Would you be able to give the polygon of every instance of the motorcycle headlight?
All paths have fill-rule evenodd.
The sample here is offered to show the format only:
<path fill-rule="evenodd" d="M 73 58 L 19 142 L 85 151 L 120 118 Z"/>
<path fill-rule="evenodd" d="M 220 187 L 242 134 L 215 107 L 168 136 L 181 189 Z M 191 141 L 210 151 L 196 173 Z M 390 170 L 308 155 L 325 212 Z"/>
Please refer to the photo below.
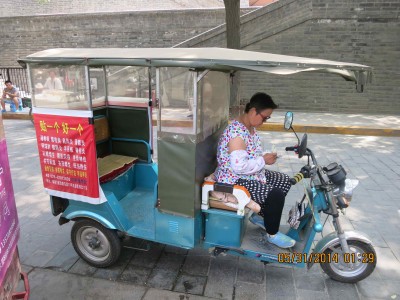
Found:
<path fill-rule="evenodd" d="M 352 200 L 353 190 L 358 186 L 359 182 L 359 180 L 355 179 L 346 179 L 345 181 L 344 192 L 344 196 L 349 203 Z"/>
<path fill-rule="evenodd" d="M 338 186 L 333 190 L 333 194 L 336 200 L 337 205 L 341 208 L 347 208 L 349 205 L 352 199 L 353 191 L 359 183 L 359 181 L 355 179 L 346 179 L 342 185 Z"/>

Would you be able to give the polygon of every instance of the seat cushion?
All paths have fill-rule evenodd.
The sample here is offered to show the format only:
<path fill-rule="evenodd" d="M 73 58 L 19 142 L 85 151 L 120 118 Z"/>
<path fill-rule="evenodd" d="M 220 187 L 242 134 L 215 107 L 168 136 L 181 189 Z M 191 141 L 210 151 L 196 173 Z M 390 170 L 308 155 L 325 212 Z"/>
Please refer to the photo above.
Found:
<path fill-rule="evenodd" d="M 112 154 L 105 157 L 97 159 L 99 176 L 100 184 L 105 183 L 112 180 L 122 174 L 130 168 L 138 159 L 137 157 L 132 157 Z"/>
<path fill-rule="evenodd" d="M 210 207 L 234 211 L 237 211 L 237 206 L 238 202 L 236 197 L 232 194 L 223 192 L 211 191 L 210 194 L 209 199 L 209 203 Z"/>

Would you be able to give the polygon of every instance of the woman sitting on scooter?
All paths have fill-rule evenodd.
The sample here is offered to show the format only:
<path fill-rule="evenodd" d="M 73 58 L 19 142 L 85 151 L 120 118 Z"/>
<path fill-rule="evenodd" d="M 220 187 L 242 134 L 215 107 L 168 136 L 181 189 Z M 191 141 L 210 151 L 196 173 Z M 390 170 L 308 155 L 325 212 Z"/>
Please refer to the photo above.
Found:
<path fill-rule="evenodd" d="M 250 221 L 266 230 L 266 240 L 271 243 L 282 248 L 291 248 L 296 241 L 279 231 L 279 226 L 286 195 L 291 187 L 288 175 L 278 172 L 264 169 L 264 165 L 271 165 L 275 163 L 277 158 L 277 153 L 269 153 L 263 154 L 261 140 L 255 128 L 261 125 L 270 118 L 273 111 L 277 106 L 269 95 L 262 93 L 255 93 L 246 106 L 243 114 L 229 124 L 221 136 L 219 142 L 217 155 L 218 165 L 215 175 L 218 182 L 240 185 L 244 187 L 250 192 L 252 200 L 256 201 L 250 203 L 250 208 L 263 218 L 261 218 L 254 213 L 250 218 Z"/>

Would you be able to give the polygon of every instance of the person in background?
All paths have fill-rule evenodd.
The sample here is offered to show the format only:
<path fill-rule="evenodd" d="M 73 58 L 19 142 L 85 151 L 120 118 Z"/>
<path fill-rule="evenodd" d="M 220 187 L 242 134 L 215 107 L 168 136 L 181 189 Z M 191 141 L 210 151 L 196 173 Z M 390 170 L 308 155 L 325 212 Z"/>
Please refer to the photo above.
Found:
<path fill-rule="evenodd" d="M 6 87 L 3 90 L 2 98 L 1 99 L 2 113 L 6 113 L 6 109 L 5 105 L 6 103 L 10 103 L 10 108 L 11 112 L 18 112 L 19 110 L 19 90 L 15 87 L 13 86 L 12 81 L 8 80 L 4 82 Z"/>
<path fill-rule="evenodd" d="M 63 86 L 61 81 L 60 78 L 56 77 L 56 75 L 55 71 L 51 71 L 49 72 L 49 76 L 46 80 L 46 81 L 44 85 L 44 89 L 51 90 L 63 90 Z"/>
<path fill-rule="evenodd" d="M 270 118 L 273 111 L 277 106 L 269 95 L 262 93 L 255 93 L 246 105 L 244 113 L 230 123 L 222 134 L 219 140 L 217 155 L 218 166 L 215 174 L 217 182 L 239 185 L 245 187 L 251 195 L 251 199 L 255 202 L 251 204 L 258 207 L 249 207 L 256 212 L 250 217 L 250 221 L 256 225 L 265 229 L 266 233 L 265 237 L 266 241 L 282 248 L 289 248 L 295 245 L 295 240 L 284 234 L 279 231 L 279 227 L 286 196 L 291 187 L 290 179 L 288 175 L 263 168 L 267 165 L 271 165 L 275 163 L 277 158 L 277 153 L 269 153 L 263 154 L 261 140 L 255 128 L 261 125 Z"/>

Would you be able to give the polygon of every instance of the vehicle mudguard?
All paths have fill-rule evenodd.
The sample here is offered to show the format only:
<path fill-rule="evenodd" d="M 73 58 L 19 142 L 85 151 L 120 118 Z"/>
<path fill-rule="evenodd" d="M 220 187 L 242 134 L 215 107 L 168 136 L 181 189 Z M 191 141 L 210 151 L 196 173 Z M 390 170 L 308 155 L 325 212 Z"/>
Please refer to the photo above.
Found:
<path fill-rule="evenodd" d="M 70 220 L 85 218 L 87 219 L 91 219 L 101 224 L 105 227 L 111 229 L 117 229 L 112 223 L 102 216 L 98 214 L 92 212 L 84 211 L 74 211 L 66 215 L 63 214 L 62 218 L 63 217 Z"/>
<path fill-rule="evenodd" d="M 317 244 L 310 255 L 311 255 L 315 253 L 321 253 L 323 252 L 328 248 L 339 243 L 339 238 L 336 232 L 332 232 L 321 239 Z M 361 232 L 353 231 L 348 231 L 344 232 L 346 240 L 355 240 L 364 242 L 369 244 L 373 244 L 370 238 L 365 234 Z M 308 261 L 307 263 L 307 267 L 308 271 L 313 265 L 315 261 Z"/>

